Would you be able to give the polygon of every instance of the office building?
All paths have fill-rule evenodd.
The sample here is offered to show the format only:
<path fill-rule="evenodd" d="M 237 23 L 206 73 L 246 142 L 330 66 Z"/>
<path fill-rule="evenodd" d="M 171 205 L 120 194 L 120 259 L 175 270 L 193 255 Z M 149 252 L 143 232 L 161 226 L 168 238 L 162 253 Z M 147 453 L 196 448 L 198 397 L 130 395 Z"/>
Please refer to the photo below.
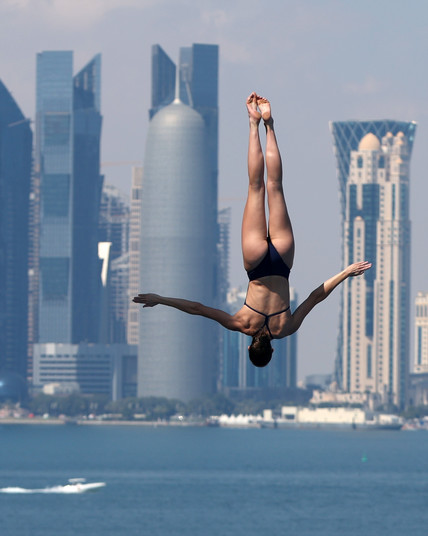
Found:
<path fill-rule="evenodd" d="M 413 372 L 418 373 L 428 373 L 428 293 L 418 292 L 415 301 L 415 330 L 414 355 Z"/>
<path fill-rule="evenodd" d="M 140 165 L 132 168 L 131 200 L 130 213 L 129 250 L 129 281 L 128 304 L 127 339 L 128 344 L 138 345 L 139 337 L 139 306 L 130 300 L 140 292 L 140 271 L 139 266 L 140 246 L 141 210 L 141 201 L 143 174 L 143 169 Z"/>
<path fill-rule="evenodd" d="M 100 242 L 111 242 L 111 247 L 110 256 L 112 260 L 124 255 L 128 252 L 129 238 L 130 214 L 129 199 L 119 189 L 111 185 L 104 184 L 102 192 L 99 216 L 99 231 L 98 236 Z"/>
<path fill-rule="evenodd" d="M 126 343 L 127 335 L 127 327 L 129 304 L 129 261 L 130 255 L 128 253 L 111 260 L 109 272 L 109 302 L 108 306 L 109 322 L 110 343 Z"/>
<path fill-rule="evenodd" d="M 39 194 L 39 225 L 37 277 L 38 281 L 38 316 L 37 336 L 40 343 L 54 342 L 62 343 L 97 342 L 99 335 L 100 262 L 98 258 L 98 225 L 102 180 L 99 169 L 101 124 L 100 97 L 101 58 L 98 54 L 79 72 L 73 77 L 73 53 L 69 51 L 49 51 L 37 54 L 36 140 L 35 163 Z"/>
<path fill-rule="evenodd" d="M 186 79 L 187 95 L 181 99 L 178 83 L 174 101 L 152 115 L 147 137 L 144 161 L 144 176 L 141 204 L 140 267 L 140 289 L 215 305 L 217 297 L 216 267 L 217 263 L 217 135 L 218 47 L 209 45 L 194 45 L 190 51 L 191 67 L 186 62 L 186 69 L 192 73 Z M 138 373 L 138 396 L 161 396 L 187 400 L 214 392 L 216 382 L 218 325 L 198 316 L 187 315 L 170 307 L 156 307 L 148 310 L 140 309 L 140 331 Z M 158 101 L 156 95 L 152 96 L 152 111 Z"/>
<path fill-rule="evenodd" d="M 107 338 L 102 342 L 115 343 L 125 343 L 127 330 L 129 270 L 129 255 L 128 251 L 129 243 L 130 213 L 129 200 L 119 189 L 110 185 L 104 185 L 102 193 L 99 217 L 99 229 L 98 236 L 101 243 L 110 243 L 108 259 L 108 299 L 106 303 L 107 310 L 103 313 L 107 315 Z"/>
<path fill-rule="evenodd" d="M 365 260 L 372 262 L 374 266 L 362 276 L 347 279 L 342 286 L 341 316 L 336 376 L 340 387 L 347 392 L 368 392 L 385 405 L 402 408 L 405 404 L 409 362 L 409 320 L 410 250 L 409 193 L 409 167 L 416 126 L 415 122 L 374 121 L 370 122 L 345 122 L 331 123 L 341 196 L 341 208 L 343 228 L 343 266 Z"/>
<path fill-rule="evenodd" d="M 29 120 L 25 117 L 5 85 L 0 80 L 0 371 L 18 374 L 23 379 L 27 379 L 28 309 L 29 305 L 28 298 L 29 241 L 28 239 L 30 191 L 32 164 L 32 133 Z"/>
<path fill-rule="evenodd" d="M 57 392 L 79 392 L 83 394 L 101 394 L 106 395 L 113 400 L 136 396 L 136 387 L 137 377 L 136 373 L 137 355 L 137 347 L 124 344 L 78 344 L 44 343 L 35 346 L 34 355 L 34 389 L 38 391 L 50 389 Z"/>
<path fill-rule="evenodd" d="M 229 207 L 218 211 L 218 242 L 217 246 L 218 256 L 217 270 L 218 292 L 218 302 L 222 305 L 227 305 L 227 294 L 229 290 L 229 274 L 230 252 L 230 238 L 231 216 L 231 208 Z"/>

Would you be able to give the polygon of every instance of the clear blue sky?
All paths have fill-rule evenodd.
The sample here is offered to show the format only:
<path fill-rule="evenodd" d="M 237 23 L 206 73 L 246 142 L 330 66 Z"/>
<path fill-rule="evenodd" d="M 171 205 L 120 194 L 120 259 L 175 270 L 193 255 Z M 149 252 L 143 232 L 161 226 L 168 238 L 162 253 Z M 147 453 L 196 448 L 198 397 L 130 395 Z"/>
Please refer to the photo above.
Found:
<path fill-rule="evenodd" d="M 76 72 L 98 52 L 102 52 L 102 111 L 103 115 L 102 160 L 106 162 L 141 162 L 143 158 L 150 101 L 150 45 L 159 43 L 175 62 L 179 47 L 201 42 L 220 45 L 220 118 L 219 207 L 231 206 L 233 210 L 231 284 L 246 287 L 246 277 L 241 265 L 239 232 L 246 188 L 247 119 L 244 103 L 246 97 L 253 89 L 271 100 L 285 168 L 285 189 L 296 237 L 296 260 L 290 280 L 302 299 L 317 285 L 340 269 L 340 223 L 337 179 L 328 124 L 329 120 L 380 119 L 417 120 L 418 126 L 411 167 L 412 267 L 412 300 L 418 290 L 428 290 L 428 185 L 425 154 L 428 146 L 428 3 L 424 0 L 348 0 L 195 1 L 190 0 L 0 0 L 0 77 L 27 116 L 34 118 L 35 96 L 35 54 L 44 50 L 74 50 Z M 328 372 L 332 370 L 336 347 L 339 295 L 337 291 L 305 321 L 299 333 L 299 379 L 312 372 Z M 130 165 L 104 167 L 105 180 L 128 192 L 130 184 Z"/>

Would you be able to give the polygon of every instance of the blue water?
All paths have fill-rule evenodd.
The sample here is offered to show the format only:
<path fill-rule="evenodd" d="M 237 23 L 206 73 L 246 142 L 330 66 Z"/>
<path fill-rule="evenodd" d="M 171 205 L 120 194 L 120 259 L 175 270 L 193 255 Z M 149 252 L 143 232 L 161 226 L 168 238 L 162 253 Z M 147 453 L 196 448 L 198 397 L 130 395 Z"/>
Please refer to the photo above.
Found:
<path fill-rule="evenodd" d="M 68 478 L 84 477 L 91 481 L 104 481 L 108 486 L 93 493 L 67 495 L 51 493 L 10 494 L 0 493 L 0 536 L 104 536 L 108 535 L 139 536 L 229 536 L 275 535 L 300 536 L 394 536 L 399 535 L 424 536 L 428 535 L 428 432 L 378 432 L 307 430 L 235 430 L 208 428 L 163 428 L 96 426 L 30 426 L 2 425 L 0 429 L 0 489 L 9 486 L 37 489 L 66 483 Z"/>

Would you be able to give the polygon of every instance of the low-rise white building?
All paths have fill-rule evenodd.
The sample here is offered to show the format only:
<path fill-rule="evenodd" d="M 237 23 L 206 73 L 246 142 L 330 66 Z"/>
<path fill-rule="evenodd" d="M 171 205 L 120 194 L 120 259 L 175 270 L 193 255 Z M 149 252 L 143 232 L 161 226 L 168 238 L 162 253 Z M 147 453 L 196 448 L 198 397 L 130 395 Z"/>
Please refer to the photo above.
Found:
<path fill-rule="evenodd" d="M 53 389 L 52 385 L 56 385 L 55 390 L 70 390 L 70 386 L 75 386 L 74 391 L 78 391 L 84 394 L 106 394 L 114 400 L 130 396 L 136 396 L 137 364 L 137 347 L 133 345 L 121 344 L 89 344 L 38 343 L 34 345 L 33 370 L 33 387 L 35 391 L 42 391 L 46 387 L 48 391 Z"/>

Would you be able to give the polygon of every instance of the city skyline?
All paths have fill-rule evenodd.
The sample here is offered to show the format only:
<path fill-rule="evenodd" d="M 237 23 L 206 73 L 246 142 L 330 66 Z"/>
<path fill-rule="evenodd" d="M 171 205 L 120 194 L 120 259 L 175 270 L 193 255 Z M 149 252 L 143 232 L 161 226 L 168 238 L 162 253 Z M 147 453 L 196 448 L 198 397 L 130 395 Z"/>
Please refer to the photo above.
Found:
<path fill-rule="evenodd" d="M 153 43 L 162 43 L 166 50 L 176 51 L 184 42 L 182 33 L 188 34 L 187 42 L 212 42 L 220 45 L 219 209 L 232 206 L 230 282 L 232 286 L 245 286 L 245 274 L 240 256 L 239 231 L 246 186 L 247 121 L 244 100 L 253 88 L 272 100 L 279 144 L 285 157 L 285 188 L 296 237 L 297 248 L 291 283 L 297 290 L 301 299 L 319 282 L 338 270 L 341 263 L 340 210 L 334 158 L 328 126 L 328 121 L 379 119 L 386 117 L 418 122 L 419 131 L 412 158 L 412 181 L 410 193 L 410 217 L 412 221 L 412 299 L 428 287 L 424 268 L 426 264 L 428 216 L 424 207 L 428 186 L 424 179 L 426 166 L 423 148 L 428 142 L 427 75 L 422 68 L 428 43 L 425 25 L 428 7 L 425 3 L 375 2 L 364 1 L 354 4 L 328 0 L 324 2 L 272 1 L 266 16 L 261 16 L 257 3 L 208 2 L 183 10 L 184 2 L 164 2 L 154 5 L 138 2 L 110 2 L 87 5 L 69 2 L 3 2 L 0 9 L 3 26 L 0 38 L 1 78 L 27 117 L 34 119 L 34 55 L 41 50 L 75 50 L 76 64 L 82 65 L 97 52 L 103 53 L 103 116 L 102 159 L 107 182 L 130 192 L 131 162 L 141 162 L 147 129 L 150 92 L 150 48 Z M 335 358 L 340 298 L 337 292 L 305 321 L 299 336 L 299 379 L 311 372 L 331 372 Z M 255 30 L 268 39 L 262 44 L 255 36 Z"/>

